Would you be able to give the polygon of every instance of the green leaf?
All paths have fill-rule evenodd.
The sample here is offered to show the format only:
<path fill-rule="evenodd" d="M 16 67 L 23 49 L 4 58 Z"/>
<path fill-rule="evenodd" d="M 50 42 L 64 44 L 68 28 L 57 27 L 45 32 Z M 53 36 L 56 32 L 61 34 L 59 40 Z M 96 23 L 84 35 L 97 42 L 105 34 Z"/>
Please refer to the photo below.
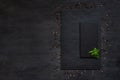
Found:
<path fill-rule="evenodd" d="M 94 49 L 88 52 L 89 54 L 90 52 L 90 55 L 96 58 L 99 58 L 99 49 L 95 48 Z"/>

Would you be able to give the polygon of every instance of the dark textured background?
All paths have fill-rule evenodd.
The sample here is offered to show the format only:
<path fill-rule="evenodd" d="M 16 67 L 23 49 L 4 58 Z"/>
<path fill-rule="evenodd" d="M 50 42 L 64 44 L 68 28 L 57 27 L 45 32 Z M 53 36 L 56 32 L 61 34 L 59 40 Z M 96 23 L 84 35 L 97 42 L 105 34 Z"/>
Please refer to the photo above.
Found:
<path fill-rule="evenodd" d="M 0 53 L 0 80 L 119 80 L 120 78 L 120 49 L 119 51 L 120 45 L 120 14 L 120 1 L 118 0 L 0 0 Z M 103 38 L 105 38 L 106 45 L 102 45 L 105 46 L 109 46 L 109 40 L 111 43 L 110 47 L 107 47 L 106 50 L 105 54 L 103 54 L 102 59 L 102 65 L 103 65 L 102 69 L 97 71 L 95 70 L 88 70 L 90 71 L 84 70 L 60 70 L 60 48 L 53 48 L 52 46 L 54 43 L 53 36 L 52 32 L 56 31 L 57 21 L 56 23 L 56 18 L 53 14 L 59 6 L 63 5 L 63 4 L 67 5 L 67 2 L 85 2 L 87 3 L 92 2 L 96 2 L 104 4 L 104 6 L 107 12 L 110 19 L 110 26 L 107 28 L 110 28 L 110 31 L 106 31 L 104 32 L 107 36 Z"/>

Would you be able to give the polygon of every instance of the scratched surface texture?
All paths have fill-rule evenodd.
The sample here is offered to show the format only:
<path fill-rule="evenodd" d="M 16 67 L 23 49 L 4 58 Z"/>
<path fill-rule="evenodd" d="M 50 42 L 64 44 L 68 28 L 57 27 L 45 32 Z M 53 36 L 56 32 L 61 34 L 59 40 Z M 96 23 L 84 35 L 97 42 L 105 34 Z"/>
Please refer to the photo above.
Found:
<path fill-rule="evenodd" d="M 119 11 L 120 5 L 120 1 L 118 0 L 0 0 L 0 80 L 120 80 L 120 49 L 119 51 L 120 45 L 120 14 L 120 9 Z M 60 49 L 59 45 L 55 45 L 59 43 L 58 39 L 60 38 L 54 36 L 59 35 L 59 34 L 55 32 L 60 30 L 58 26 L 59 20 L 56 20 L 56 16 L 55 13 L 60 10 L 65 6 L 69 5 L 69 3 L 78 3 L 82 4 L 80 2 L 89 4 L 92 3 L 98 4 L 100 6 L 104 6 L 105 10 L 106 9 L 105 13 L 105 17 L 103 18 L 102 39 L 102 49 L 103 53 L 101 59 L 102 57 L 102 68 L 99 70 L 60 70 Z"/>

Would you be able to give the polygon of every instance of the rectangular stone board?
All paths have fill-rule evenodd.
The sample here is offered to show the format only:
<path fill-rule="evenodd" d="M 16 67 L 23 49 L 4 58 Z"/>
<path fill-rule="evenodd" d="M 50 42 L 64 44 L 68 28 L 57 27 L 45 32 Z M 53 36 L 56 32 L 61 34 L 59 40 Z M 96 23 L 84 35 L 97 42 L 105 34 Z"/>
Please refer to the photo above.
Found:
<path fill-rule="evenodd" d="M 89 50 L 91 50 L 96 47 L 96 48 L 100 48 L 100 24 L 102 13 L 103 10 L 99 8 L 100 9 L 96 9 L 97 8 L 93 9 L 87 9 L 89 10 L 83 9 L 67 9 L 62 11 L 61 16 L 61 49 L 61 69 L 64 70 L 76 70 L 83 69 L 88 70 L 100 69 L 101 65 L 100 58 L 98 59 L 92 57 L 88 54 Z"/>

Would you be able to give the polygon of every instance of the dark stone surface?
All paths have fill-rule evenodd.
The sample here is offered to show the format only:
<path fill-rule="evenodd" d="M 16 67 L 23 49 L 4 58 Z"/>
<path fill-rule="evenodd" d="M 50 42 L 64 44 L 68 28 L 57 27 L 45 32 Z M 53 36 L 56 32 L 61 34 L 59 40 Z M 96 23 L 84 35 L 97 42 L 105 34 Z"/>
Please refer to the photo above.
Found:
<path fill-rule="evenodd" d="M 119 22 L 120 17 L 119 13 L 120 13 L 119 7 L 120 9 L 120 1 L 118 0 L 95 0 L 93 1 L 103 3 L 106 10 L 111 20 L 110 23 L 110 31 L 104 32 L 104 33 L 108 35 L 104 38 L 110 40 L 112 45 L 111 47 L 107 47 L 107 54 L 102 54 L 102 64 L 103 66 L 101 70 L 83 70 L 60 70 L 60 48 L 53 48 L 51 47 L 54 42 L 53 39 L 53 35 L 50 33 L 57 30 L 57 25 L 55 17 L 51 15 L 57 7 L 61 6 L 63 4 L 67 5 L 66 2 L 73 1 L 79 2 L 83 1 L 87 2 L 84 0 L 0 0 L 0 80 L 80 80 L 78 79 L 85 80 L 119 80 L 120 78 L 120 65 L 119 67 L 120 61 L 120 53 L 119 55 L 120 49 L 120 35 L 119 37 L 120 31 L 120 26 Z M 88 1 L 92 2 L 93 0 L 90 0 Z M 104 19 L 107 21 L 109 20 Z"/>

